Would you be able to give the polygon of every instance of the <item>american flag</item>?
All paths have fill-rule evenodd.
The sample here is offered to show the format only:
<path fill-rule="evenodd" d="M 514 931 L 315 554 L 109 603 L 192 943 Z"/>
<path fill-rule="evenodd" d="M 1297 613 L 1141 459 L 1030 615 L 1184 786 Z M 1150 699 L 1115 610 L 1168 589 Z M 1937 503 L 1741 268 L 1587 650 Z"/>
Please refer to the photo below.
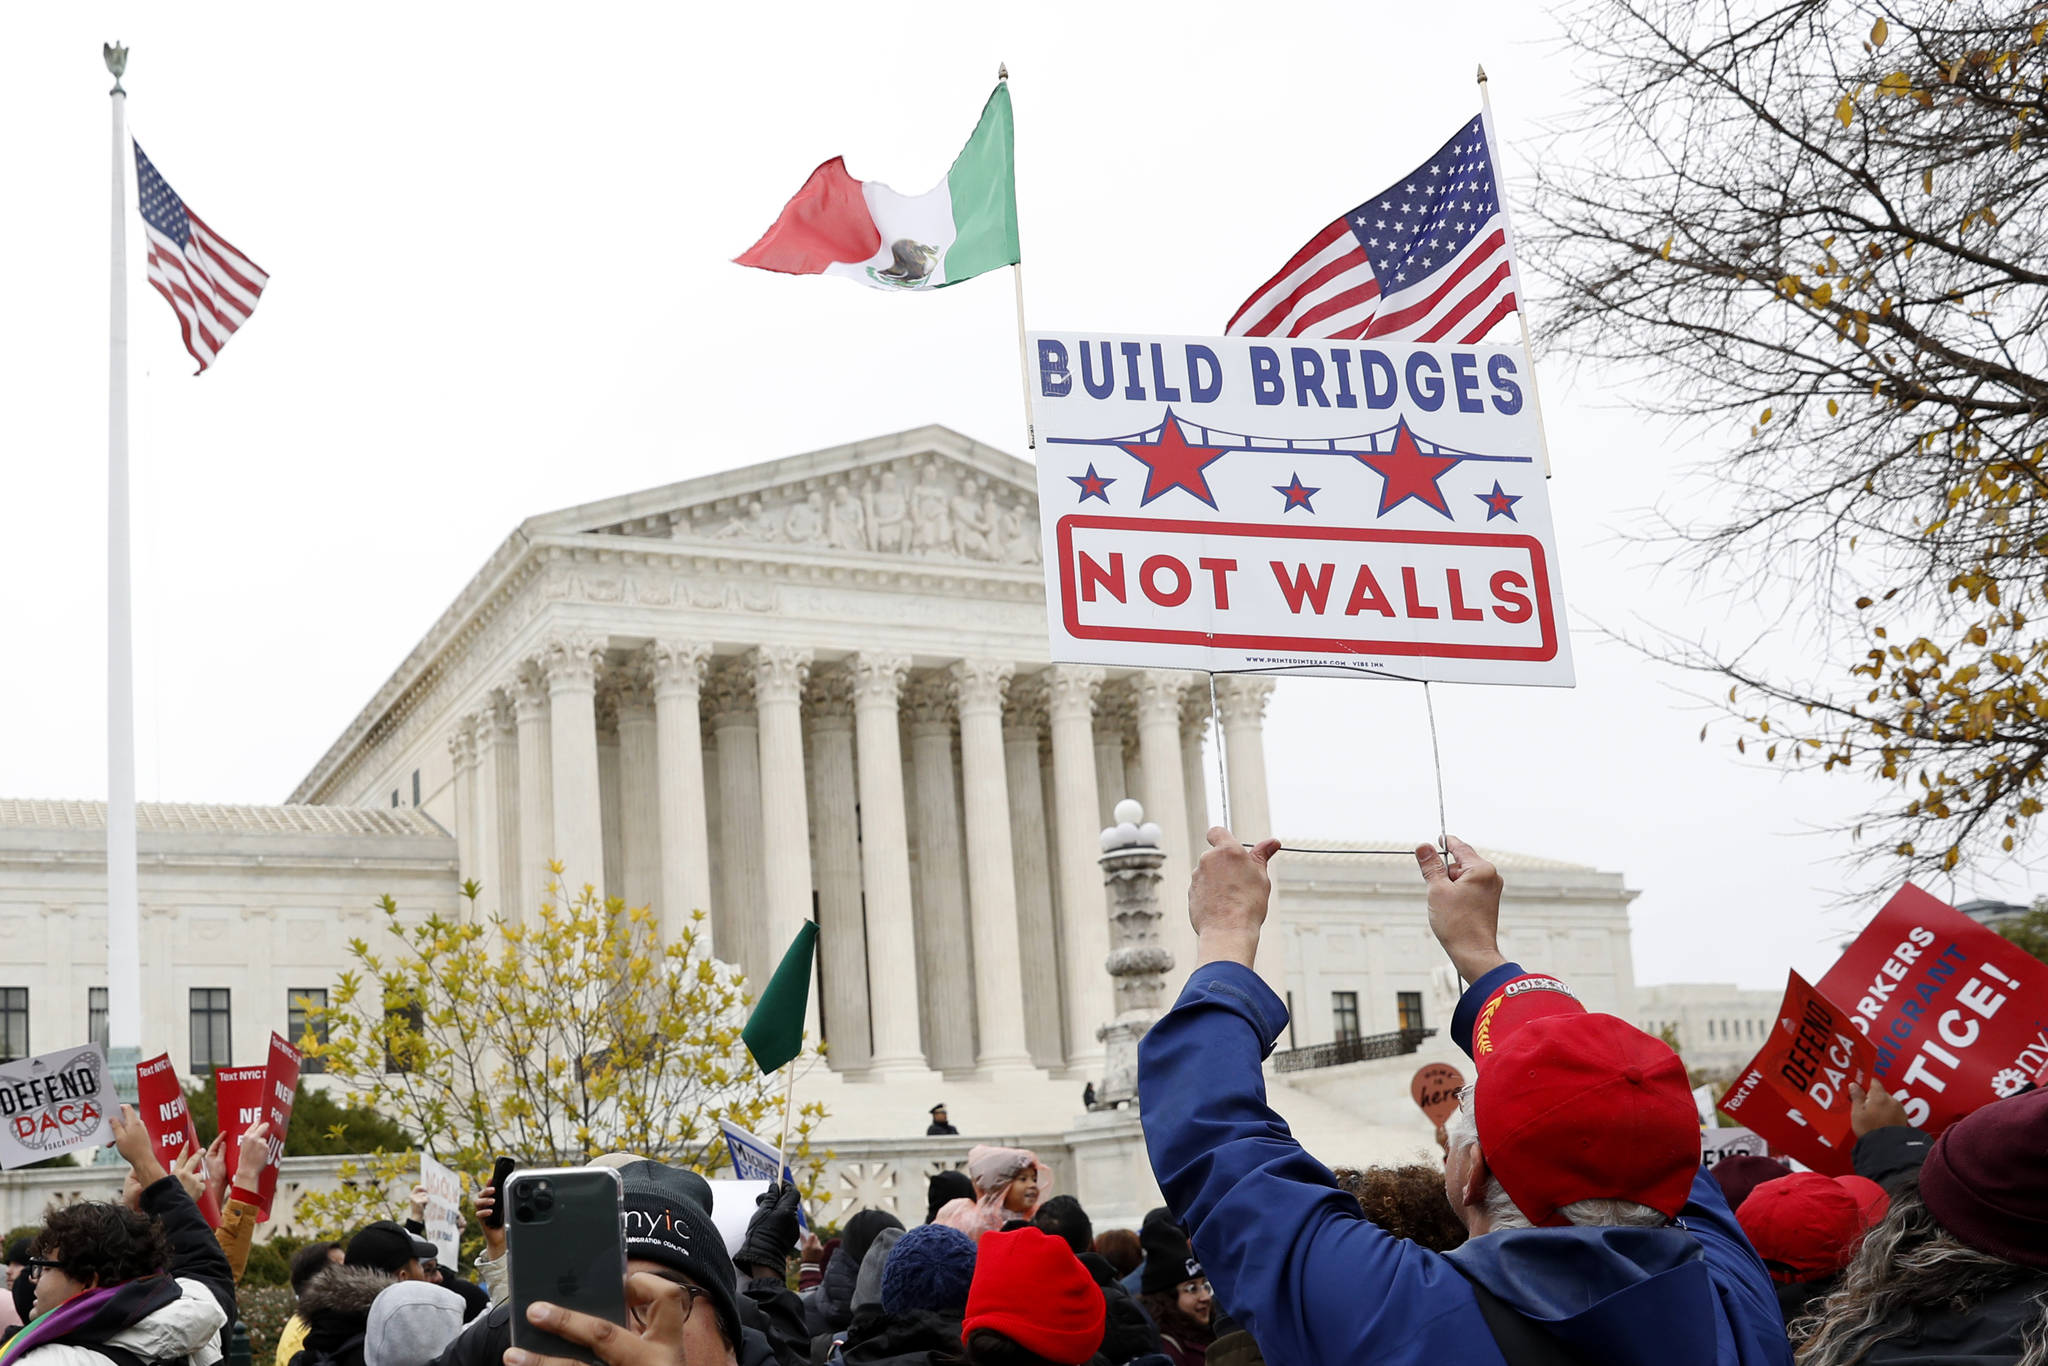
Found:
<path fill-rule="evenodd" d="M 1475 343 L 1518 306 L 1518 285 L 1482 115 L 1473 119 L 1416 170 L 1323 228 L 1237 310 L 1226 327 L 1230 335 Z"/>
<path fill-rule="evenodd" d="M 252 314 L 269 276 L 192 212 L 160 174 L 136 142 L 134 146 L 139 206 L 149 244 L 147 277 L 151 285 L 166 298 L 178 317 L 186 349 L 199 362 L 199 374 L 208 368 L 229 339 Z"/>

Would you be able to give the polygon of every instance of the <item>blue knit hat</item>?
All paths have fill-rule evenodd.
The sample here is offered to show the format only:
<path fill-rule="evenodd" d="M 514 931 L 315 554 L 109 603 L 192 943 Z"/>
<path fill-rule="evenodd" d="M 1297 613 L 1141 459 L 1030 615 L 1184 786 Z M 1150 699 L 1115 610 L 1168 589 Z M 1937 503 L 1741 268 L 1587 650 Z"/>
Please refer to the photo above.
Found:
<path fill-rule="evenodd" d="M 975 1245 L 967 1235 L 947 1225 L 927 1224 L 905 1233 L 890 1251 L 882 1274 L 881 1301 L 884 1311 L 892 1315 L 922 1310 L 958 1316 L 965 1313 L 975 1265 Z"/>

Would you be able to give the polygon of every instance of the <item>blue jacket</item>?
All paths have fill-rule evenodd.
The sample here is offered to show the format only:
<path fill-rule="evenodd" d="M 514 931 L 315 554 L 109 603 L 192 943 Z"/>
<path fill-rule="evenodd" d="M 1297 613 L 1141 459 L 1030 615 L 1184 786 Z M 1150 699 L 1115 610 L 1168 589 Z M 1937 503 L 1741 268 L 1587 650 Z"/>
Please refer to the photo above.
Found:
<path fill-rule="evenodd" d="M 1367 1221 L 1324 1166 L 1303 1150 L 1266 1102 L 1261 1063 L 1287 1024 L 1285 1007 L 1255 973 L 1237 964 L 1214 962 L 1194 971 L 1173 1009 L 1150 1029 L 1139 1050 L 1140 1111 L 1153 1170 L 1167 1202 L 1183 1222 L 1219 1301 L 1278 1366 L 1502 1364 L 1467 1274 L 1585 1358 L 1625 1366 L 1790 1366 L 1791 1355 L 1770 1279 L 1711 1177 L 1701 1169 L 1677 1228 L 1572 1228 L 1505 1231 L 1472 1240 L 1448 1257 L 1394 1237 Z M 1491 991 L 1523 971 L 1511 963 L 1473 985 L 1459 1006 L 1453 1034 L 1468 1053 L 1472 1016 Z"/>

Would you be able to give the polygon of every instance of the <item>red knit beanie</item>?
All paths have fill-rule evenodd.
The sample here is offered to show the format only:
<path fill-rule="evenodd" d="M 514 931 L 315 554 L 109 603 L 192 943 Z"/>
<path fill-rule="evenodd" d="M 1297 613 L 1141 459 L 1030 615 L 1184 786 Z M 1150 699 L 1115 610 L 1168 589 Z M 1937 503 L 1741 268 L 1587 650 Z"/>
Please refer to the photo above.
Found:
<path fill-rule="evenodd" d="M 2038 1089 L 1979 1108 L 1946 1128 L 1934 1143 L 1921 1169 L 1920 1192 L 1928 1212 L 1958 1240 L 1980 1251 L 2030 1266 L 2048 1268 L 2048 1091 Z"/>
<path fill-rule="evenodd" d="M 1106 1309 L 1104 1294 L 1065 1241 L 1034 1226 L 1008 1232 L 988 1233 L 980 1239 L 962 1332 L 962 1346 L 977 1329 L 994 1330 L 1038 1355 L 1063 1366 L 1081 1366 L 1097 1353 L 1104 1338 Z"/>

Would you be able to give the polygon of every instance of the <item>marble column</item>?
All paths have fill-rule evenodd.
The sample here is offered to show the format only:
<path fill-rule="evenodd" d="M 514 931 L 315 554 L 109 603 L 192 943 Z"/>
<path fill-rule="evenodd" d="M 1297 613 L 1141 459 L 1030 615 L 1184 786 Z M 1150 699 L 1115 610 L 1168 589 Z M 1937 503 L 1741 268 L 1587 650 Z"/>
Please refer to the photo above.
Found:
<path fill-rule="evenodd" d="M 1101 684 L 1096 707 L 1093 731 L 1094 765 L 1098 780 L 1097 812 L 1091 837 L 1099 854 L 1099 831 L 1116 824 L 1113 813 L 1116 802 L 1137 795 L 1131 788 L 1125 765 L 1125 740 L 1132 721 L 1132 709 L 1128 685 L 1123 679 Z M 1091 874 L 1100 880 L 1099 869 Z"/>
<path fill-rule="evenodd" d="M 1265 709 L 1277 683 L 1271 678 L 1241 675 L 1217 678 L 1216 684 L 1229 788 L 1229 810 L 1234 833 L 1241 839 L 1255 842 L 1272 835 L 1262 728 Z"/>
<path fill-rule="evenodd" d="M 804 696 L 819 927 L 819 977 L 823 1035 L 829 1046 L 828 1063 L 837 1072 L 864 1071 L 872 1057 L 869 1017 L 868 966 L 862 899 L 860 817 L 855 758 L 854 680 L 850 665 L 840 664 L 816 671 Z"/>
<path fill-rule="evenodd" d="M 488 713 L 491 765 L 485 770 L 495 785 L 494 809 L 497 822 L 490 842 L 496 858 L 488 867 L 486 875 L 492 878 L 490 902 L 507 925 L 520 923 L 527 908 L 521 898 L 521 770 L 518 727 L 512 697 L 502 690 L 493 694 Z"/>
<path fill-rule="evenodd" d="M 1045 707 L 1045 682 L 1041 674 L 1013 678 L 1003 716 L 1002 736 L 1011 839 L 1026 1043 L 1033 1065 L 1057 1070 L 1064 1066 L 1059 945 L 1052 894 L 1054 880 L 1047 835 L 1045 794 L 1040 762 L 1040 729 Z"/>
<path fill-rule="evenodd" d="M 1191 860 L 1198 861 L 1207 846 L 1206 834 L 1211 824 L 1206 790 L 1205 739 L 1211 711 L 1209 692 L 1205 681 L 1189 688 L 1183 693 L 1180 722 L 1181 760 L 1180 766 L 1185 792 Z"/>
<path fill-rule="evenodd" d="M 761 822 L 762 815 L 758 719 L 754 708 L 752 671 L 737 659 L 720 660 L 707 685 L 715 739 L 719 795 L 721 896 L 714 908 L 715 935 L 725 959 L 739 963 L 756 990 L 765 985 L 772 962 L 760 918 L 765 896 Z"/>
<path fill-rule="evenodd" d="M 600 678 L 595 695 L 595 726 L 599 782 L 602 877 L 597 886 L 601 897 L 623 899 L 624 850 L 622 832 L 622 808 L 623 804 L 621 751 L 615 679 L 608 673 Z"/>
<path fill-rule="evenodd" d="M 457 841 L 458 882 L 465 884 L 476 877 L 478 852 L 473 827 L 477 759 L 473 727 L 469 715 L 460 715 L 446 740 L 453 766 L 452 795 L 453 806 L 452 831 Z"/>
<path fill-rule="evenodd" d="M 908 655 L 861 653 L 850 661 L 854 693 L 862 887 L 864 892 L 868 1006 L 873 1050 L 868 1075 L 874 1077 L 919 1075 L 925 1071 L 919 1031 L 920 969 L 913 905 L 898 704 L 911 662 Z"/>
<path fill-rule="evenodd" d="M 565 896 L 573 902 L 587 885 L 603 888 L 603 841 L 595 689 L 605 643 L 599 636 L 570 635 L 548 641 L 541 654 L 549 694 L 551 779 L 553 786 L 553 858 L 563 865 L 562 884 Z"/>
<path fill-rule="evenodd" d="M 977 1066 L 984 1071 L 1026 1069 L 1032 1062 L 1026 1041 L 1013 845 L 1002 729 L 1002 704 L 1013 670 L 1010 664 L 968 659 L 953 664 L 949 670 L 959 718 L 970 913 L 973 940 L 978 1032 Z"/>
<path fill-rule="evenodd" d="M 812 657 L 809 649 L 786 646 L 759 646 L 747 656 L 754 673 L 759 730 L 762 839 L 765 899 L 761 909 L 767 952 L 764 971 L 771 972 L 803 923 L 812 918 L 813 883 L 800 702 Z M 807 1023 L 815 1039 L 817 978 L 814 973 Z"/>
<path fill-rule="evenodd" d="M 1068 1070 L 1093 1078 L 1099 1073 L 1104 1053 L 1095 1031 L 1111 1021 L 1111 995 L 1106 965 L 1109 949 L 1108 907 L 1099 863 L 1101 822 L 1097 817 L 1097 781 L 1094 712 L 1105 674 L 1101 668 L 1057 664 L 1047 671 L 1047 700 L 1053 756 L 1055 838 L 1058 860 Z"/>
<path fill-rule="evenodd" d="M 927 675 L 914 678 L 907 692 L 915 786 L 918 862 L 915 917 L 922 1034 L 925 1056 L 935 1070 L 970 1069 L 976 1058 L 973 956 L 969 935 L 958 796 L 954 779 L 952 705 L 947 678 Z"/>
<path fill-rule="evenodd" d="M 656 735 L 656 800 L 659 879 L 655 904 L 665 943 L 675 943 L 685 928 L 695 924 L 708 956 L 717 947 L 708 916 L 712 907 L 704 757 L 701 735 L 700 691 L 711 647 L 699 642 L 654 641 L 646 645 L 642 658 L 652 682 Z M 691 919 L 693 911 L 704 911 L 707 919 L 700 923 Z"/>
<path fill-rule="evenodd" d="M 622 883 L 620 893 L 628 908 L 657 907 L 661 889 L 661 844 L 658 802 L 658 754 L 657 723 L 650 686 L 637 667 L 622 671 L 616 683 L 617 726 L 619 741 L 620 789 L 619 814 Z"/>
<path fill-rule="evenodd" d="M 474 757 L 474 769 L 469 816 L 462 838 L 471 844 L 472 851 L 469 874 L 481 887 L 473 908 L 481 916 L 487 916 L 500 903 L 497 795 L 498 791 L 494 696 L 486 694 L 483 706 L 462 718 Z"/>
<path fill-rule="evenodd" d="M 1186 674 L 1166 671 L 1146 671 L 1133 677 L 1131 686 L 1136 705 L 1138 737 L 1143 770 L 1139 798 L 1149 819 L 1159 824 L 1163 833 L 1162 844 L 1166 857 L 1162 869 L 1161 897 L 1164 908 L 1160 938 L 1175 960 L 1168 979 L 1170 991 L 1177 992 L 1194 965 L 1195 937 L 1186 911 L 1191 872 L 1186 791 L 1182 775 L 1180 743 L 1181 696 L 1186 686 Z"/>
<path fill-rule="evenodd" d="M 548 865 L 554 857 L 551 757 L 551 719 L 546 681 L 537 664 L 530 661 L 522 666 L 511 682 L 517 730 L 519 798 L 517 909 L 508 918 L 513 924 L 536 913 L 545 898 L 552 877 Z"/>

